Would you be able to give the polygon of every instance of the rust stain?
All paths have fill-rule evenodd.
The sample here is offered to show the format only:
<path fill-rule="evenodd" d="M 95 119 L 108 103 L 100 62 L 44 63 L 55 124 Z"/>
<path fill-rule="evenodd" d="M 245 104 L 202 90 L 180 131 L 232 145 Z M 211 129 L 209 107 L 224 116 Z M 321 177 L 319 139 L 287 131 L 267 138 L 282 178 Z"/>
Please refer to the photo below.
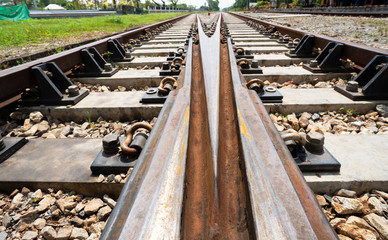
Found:
<path fill-rule="evenodd" d="M 200 45 L 193 45 L 193 52 L 192 76 L 191 91 L 191 98 L 189 115 L 191 120 L 189 123 L 189 131 L 187 155 L 186 167 L 184 200 L 183 213 L 183 228 L 182 235 L 183 239 L 211 239 L 213 235 L 214 223 L 215 195 L 215 182 L 213 170 L 213 163 L 211 155 L 210 133 L 208 119 L 205 89 L 201 60 Z"/>
<path fill-rule="evenodd" d="M 245 176 L 244 161 L 239 134 L 239 127 L 237 113 L 235 103 L 233 85 L 230 68 L 229 56 L 227 44 L 221 44 L 220 49 L 220 86 L 219 109 L 219 144 L 217 164 L 217 184 L 219 217 L 217 222 L 220 227 L 220 235 L 222 239 L 254 239 L 254 228 L 250 227 L 253 220 L 250 216 L 251 208 L 249 201 L 249 196 L 247 183 Z"/>

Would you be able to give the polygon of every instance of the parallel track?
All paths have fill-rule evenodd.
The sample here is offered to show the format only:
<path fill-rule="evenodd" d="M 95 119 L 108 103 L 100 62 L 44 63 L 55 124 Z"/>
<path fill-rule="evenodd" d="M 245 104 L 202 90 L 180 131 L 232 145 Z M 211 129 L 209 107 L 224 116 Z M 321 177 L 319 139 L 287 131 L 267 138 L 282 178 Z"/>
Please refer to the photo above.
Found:
<path fill-rule="evenodd" d="M 188 15 L 185 15 L 140 28 L 112 36 L 90 43 L 53 55 L 42 58 L 20 65 L 0 71 L 0 108 L 5 106 L 20 99 L 20 94 L 27 88 L 29 88 L 35 84 L 31 68 L 42 63 L 53 62 L 64 72 L 66 72 L 73 68 L 75 65 L 82 64 L 82 59 L 81 50 L 87 48 L 94 47 L 101 53 L 106 52 L 108 48 L 107 43 L 109 40 L 116 39 L 121 42 L 127 42 L 129 39 L 134 38 L 146 33 L 147 30 L 152 30 L 167 23 L 174 23 Z"/>
<path fill-rule="evenodd" d="M 344 45 L 342 53 L 341 58 L 345 59 L 349 59 L 353 61 L 357 68 L 361 69 L 368 64 L 368 63 L 374 56 L 379 55 L 388 55 L 388 51 L 369 47 L 345 41 L 340 40 L 333 38 L 321 35 L 315 34 L 311 34 L 315 36 L 313 47 L 323 49 L 330 42 L 334 42 L 341 43 Z M 304 35 L 308 35 L 312 33 L 310 33 L 277 24 L 236 13 L 230 13 L 233 15 L 245 21 L 250 20 L 261 25 L 268 26 L 273 26 L 278 31 L 284 35 L 287 34 L 293 38 L 297 38 L 301 39 Z"/>

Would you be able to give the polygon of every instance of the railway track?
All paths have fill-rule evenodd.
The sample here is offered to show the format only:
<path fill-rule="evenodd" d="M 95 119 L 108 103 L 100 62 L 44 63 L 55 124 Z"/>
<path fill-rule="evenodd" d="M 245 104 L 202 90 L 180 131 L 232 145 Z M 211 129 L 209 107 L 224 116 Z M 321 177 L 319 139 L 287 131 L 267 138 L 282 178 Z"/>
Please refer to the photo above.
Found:
<path fill-rule="evenodd" d="M 58 125 L 73 121 L 84 122 L 85 127 L 72 125 L 68 139 L 33 139 L 37 136 L 53 134 L 55 129 L 51 124 L 44 134 L 27 135 L 21 126 L 7 131 L 6 144 L 14 136 L 28 138 L 29 142 L 0 165 L 0 190 L 9 192 L 24 185 L 30 188 L 64 187 L 91 196 L 108 194 L 119 197 L 100 239 L 151 239 L 155 238 L 214 239 L 338 239 L 309 186 L 321 187 L 326 184 L 304 175 L 300 171 L 338 172 L 343 160 L 321 164 L 322 156 L 342 157 L 323 147 L 322 129 L 295 131 L 293 120 L 286 115 L 295 112 L 320 112 L 337 110 L 344 106 L 366 113 L 380 104 L 387 104 L 386 92 L 367 91 L 366 86 L 377 84 L 383 89 L 381 74 L 387 67 L 384 58 L 373 77 L 377 83 L 361 81 L 356 96 L 344 86 L 334 89 L 314 89 L 315 93 L 295 94 L 301 85 L 343 78 L 351 86 L 351 76 L 367 69 L 375 55 L 386 56 L 386 52 L 316 35 L 311 39 L 302 38 L 310 34 L 236 14 L 224 13 L 207 16 L 194 14 L 122 34 L 0 72 L 0 96 L 3 114 L 13 112 L 11 116 L 40 112 L 48 122 Z M 99 63 L 98 55 L 112 50 L 113 45 L 122 53 L 119 60 L 108 54 L 114 65 Z M 71 79 L 70 83 L 56 76 L 55 70 L 47 65 L 41 66 L 39 74 L 31 67 L 51 61 Z M 76 139 L 81 136 L 93 137 L 94 130 L 101 132 L 103 125 L 126 121 L 126 130 L 117 126 L 96 135 L 99 139 Z M 111 173 L 127 175 L 125 180 L 103 184 L 97 178 Z M 275 112 L 284 114 L 290 126 L 280 132 Z M 296 160 L 295 151 L 302 146 L 308 155 L 304 165 Z M 88 93 L 75 87 L 74 83 L 94 89 L 103 85 L 108 91 Z M 55 155 L 52 166 L 38 167 L 48 160 L 44 155 Z M 20 177 L 14 177 L 15 173 L 27 173 L 36 167 L 43 170 Z M 365 100 L 357 102 L 342 96 L 340 92 Z M 357 186 L 358 179 L 345 179 L 347 186 Z M 304 51 L 298 51 L 297 38 L 306 44 Z M 138 154 L 133 157 L 119 152 L 119 144 L 130 154 Z M 156 116 L 158 120 L 150 126 L 141 120 L 150 120 Z M 121 92 L 108 90 L 121 88 L 134 90 Z M 332 193 L 338 185 L 321 191 Z M 330 64 L 318 57 L 325 53 L 328 60 Z M 125 134 L 131 138 L 133 143 L 124 142 Z M 297 89 L 282 89 L 291 83 Z M 296 51 L 289 51 L 289 46 L 295 43 Z M 296 54 L 296 58 L 285 56 L 286 52 Z M 90 64 L 100 67 L 99 75 Z M 324 48 L 331 42 L 337 43 L 334 47 Z M 130 39 L 143 38 L 141 44 Z M 290 97 L 295 95 L 298 99 L 295 104 Z M 297 130 L 303 127 L 297 118 Z M 359 191 L 369 190 L 374 187 L 366 186 Z M 72 101 L 72 91 L 79 92 Z M 60 91 L 60 97 L 49 95 Z M 318 153 L 314 155 L 315 148 L 323 148 Z M 388 124 L 382 123 L 378 127 L 382 129 Z M 67 149 L 78 149 L 70 154 Z M 117 39 L 122 45 L 110 40 Z M 62 174 L 55 174 L 61 168 Z M 167 56 L 170 62 L 165 64 Z"/>
<path fill-rule="evenodd" d="M 316 7 L 312 8 L 290 9 L 281 9 L 261 10 L 261 12 L 285 13 L 298 14 L 307 14 L 337 16 L 355 16 L 353 17 L 361 16 L 378 18 L 381 17 L 388 17 L 388 7 L 385 5 L 377 5 L 375 6 L 354 6 L 332 7 Z"/>

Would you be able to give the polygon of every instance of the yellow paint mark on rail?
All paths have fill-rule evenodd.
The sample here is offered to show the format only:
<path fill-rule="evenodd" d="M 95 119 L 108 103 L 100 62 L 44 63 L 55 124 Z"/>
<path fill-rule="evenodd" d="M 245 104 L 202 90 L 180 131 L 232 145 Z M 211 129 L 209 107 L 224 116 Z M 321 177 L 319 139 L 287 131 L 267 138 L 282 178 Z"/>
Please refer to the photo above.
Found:
<path fill-rule="evenodd" d="M 240 132 L 246 136 L 246 137 L 250 139 L 251 137 L 249 133 L 248 132 L 244 119 L 241 113 L 239 108 L 237 108 L 239 118 L 240 122 Z"/>

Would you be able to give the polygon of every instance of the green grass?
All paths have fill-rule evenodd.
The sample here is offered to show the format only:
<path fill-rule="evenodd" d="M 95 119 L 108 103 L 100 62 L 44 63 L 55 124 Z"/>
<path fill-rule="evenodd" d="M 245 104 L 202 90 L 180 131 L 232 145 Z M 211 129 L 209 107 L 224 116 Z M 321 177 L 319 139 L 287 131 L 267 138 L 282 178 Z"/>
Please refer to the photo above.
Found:
<path fill-rule="evenodd" d="M 55 19 L 35 19 L 18 22 L 0 21 L 0 50 L 10 47 L 20 47 L 27 46 L 31 44 L 42 43 L 54 41 L 61 41 L 90 33 L 89 34 L 90 38 L 94 38 L 92 32 L 103 32 L 107 34 L 121 31 L 136 26 L 143 26 L 182 15 L 187 13 L 164 13 L 162 14 L 130 15 L 115 15 L 96 17 L 75 18 Z M 88 39 L 80 39 L 84 41 Z"/>

